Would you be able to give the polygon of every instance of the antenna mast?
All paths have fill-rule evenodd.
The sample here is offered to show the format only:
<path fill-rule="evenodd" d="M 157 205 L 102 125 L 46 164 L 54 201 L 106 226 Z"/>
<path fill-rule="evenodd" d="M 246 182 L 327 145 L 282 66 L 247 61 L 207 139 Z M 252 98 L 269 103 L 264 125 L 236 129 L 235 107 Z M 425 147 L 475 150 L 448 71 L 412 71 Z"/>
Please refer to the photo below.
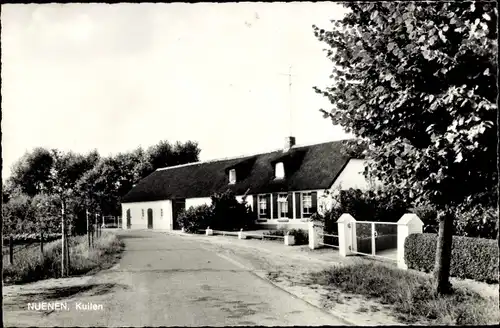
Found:
<path fill-rule="evenodd" d="M 290 132 L 289 136 L 292 136 L 292 125 L 293 127 L 292 120 L 293 103 L 292 98 L 292 76 L 295 76 L 293 75 L 292 74 L 292 65 L 290 65 L 288 74 L 280 73 L 278 74 L 283 75 L 287 75 L 288 77 L 289 83 L 289 134 Z"/>

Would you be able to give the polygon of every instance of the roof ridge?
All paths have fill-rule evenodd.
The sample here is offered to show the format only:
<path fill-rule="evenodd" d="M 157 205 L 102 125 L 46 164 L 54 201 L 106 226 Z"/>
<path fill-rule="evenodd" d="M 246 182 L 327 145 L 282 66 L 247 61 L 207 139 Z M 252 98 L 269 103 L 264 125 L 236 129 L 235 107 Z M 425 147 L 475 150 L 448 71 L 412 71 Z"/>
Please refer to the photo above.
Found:
<path fill-rule="evenodd" d="M 265 154 L 269 154 L 275 152 L 284 150 L 283 148 L 279 148 L 270 151 L 251 154 L 240 155 L 232 157 L 225 157 L 189 163 L 176 165 L 174 166 L 169 166 L 155 169 L 159 171 L 171 169 L 188 166 L 198 165 L 222 161 L 239 159 L 247 157 L 257 156 Z M 329 143 L 338 142 L 354 139 L 355 138 L 348 138 L 346 139 L 334 140 L 330 141 L 315 143 L 295 145 L 290 149 L 293 149 L 311 146 Z"/>

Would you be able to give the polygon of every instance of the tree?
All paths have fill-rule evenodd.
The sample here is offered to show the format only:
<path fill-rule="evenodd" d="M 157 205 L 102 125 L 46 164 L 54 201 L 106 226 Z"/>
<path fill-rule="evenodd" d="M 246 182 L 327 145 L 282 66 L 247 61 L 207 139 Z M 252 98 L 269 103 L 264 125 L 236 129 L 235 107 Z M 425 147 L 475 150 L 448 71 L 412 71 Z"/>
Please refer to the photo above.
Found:
<path fill-rule="evenodd" d="M 439 209 L 440 227 L 435 271 L 436 293 L 450 292 L 449 275 L 453 208 L 467 202 L 489 206 L 496 204 L 498 178 L 496 169 L 497 143 L 497 86 L 497 11 L 493 3 L 483 2 L 468 3 L 462 2 L 426 3 L 378 2 L 374 3 L 349 3 L 344 5 L 351 10 L 342 20 L 336 21 L 330 31 L 313 26 L 316 37 L 328 45 L 327 56 L 334 64 L 332 75 L 333 85 L 323 90 L 315 87 L 315 91 L 327 97 L 333 106 L 330 110 L 322 110 L 323 114 L 348 132 L 369 143 L 368 156 L 370 160 L 364 173 L 406 192 L 415 204 L 431 203 Z"/>
<path fill-rule="evenodd" d="M 53 163 L 52 155 L 50 151 L 41 147 L 37 147 L 31 152 L 27 152 L 17 161 L 13 165 L 11 170 L 12 174 L 8 181 L 14 186 L 18 186 L 21 191 L 29 196 L 33 196 L 47 189 L 48 180 Z"/>

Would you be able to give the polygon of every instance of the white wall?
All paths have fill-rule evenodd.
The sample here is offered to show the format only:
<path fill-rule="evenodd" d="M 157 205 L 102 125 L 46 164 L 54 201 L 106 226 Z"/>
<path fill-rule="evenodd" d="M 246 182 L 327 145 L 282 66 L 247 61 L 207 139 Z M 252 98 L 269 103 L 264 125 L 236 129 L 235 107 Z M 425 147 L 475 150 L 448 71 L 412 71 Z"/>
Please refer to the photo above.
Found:
<path fill-rule="evenodd" d="M 163 200 L 161 201 L 126 203 L 122 203 L 122 228 L 127 230 L 127 210 L 131 209 L 131 229 L 147 229 L 148 227 L 147 213 L 148 209 L 153 209 L 153 229 L 171 230 L 173 229 L 172 210 L 172 204 L 170 200 Z M 163 209 L 163 217 L 161 217 L 161 209 Z M 142 215 L 142 211 L 144 208 L 144 218 Z"/>
<path fill-rule="evenodd" d="M 211 204 L 211 198 L 209 197 L 204 197 L 202 198 L 187 198 L 186 201 L 186 209 L 189 209 L 189 207 L 195 207 L 203 205 L 207 205 L 210 206 Z"/>
<path fill-rule="evenodd" d="M 343 189 L 347 189 L 352 188 L 365 190 L 370 188 L 370 182 L 363 176 L 364 166 L 364 160 L 358 159 L 350 159 L 349 161 L 338 177 L 334 182 L 331 189 L 337 189 L 339 186 Z"/>

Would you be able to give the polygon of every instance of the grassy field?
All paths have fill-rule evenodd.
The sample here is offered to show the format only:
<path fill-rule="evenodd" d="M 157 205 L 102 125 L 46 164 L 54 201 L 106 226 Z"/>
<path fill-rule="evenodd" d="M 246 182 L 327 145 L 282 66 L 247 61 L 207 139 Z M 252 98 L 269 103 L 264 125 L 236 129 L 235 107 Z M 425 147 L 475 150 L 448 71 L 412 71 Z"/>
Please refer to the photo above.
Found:
<path fill-rule="evenodd" d="M 4 283 L 11 284 L 27 283 L 43 279 L 54 278 L 59 278 L 61 275 L 61 241 L 54 241 L 44 245 L 44 253 L 42 257 L 39 247 L 27 247 L 18 251 L 14 255 L 14 263 L 10 264 L 8 261 L 4 261 L 3 270 L 3 275 Z M 101 237 L 95 240 L 95 247 L 89 249 L 86 236 L 71 237 L 69 240 L 70 256 L 70 276 L 85 274 L 108 268 L 115 263 L 123 249 L 123 243 L 113 233 L 104 233 Z"/>
<path fill-rule="evenodd" d="M 456 288 L 453 294 L 448 296 L 439 296 L 433 294 L 431 277 L 419 275 L 409 271 L 404 271 L 377 263 L 360 263 L 352 265 L 335 267 L 311 274 L 311 282 L 321 285 L 334 286 L 344 292 L 366 296 L 392 306 L 399 320 L 403 323 L 409 324 L 416 323 L 426 323 L 432 325 L 478 325 L 497 324 L 500 319 L 498 303 L 498 299 L 484 297 L 464 287 Z"/>

